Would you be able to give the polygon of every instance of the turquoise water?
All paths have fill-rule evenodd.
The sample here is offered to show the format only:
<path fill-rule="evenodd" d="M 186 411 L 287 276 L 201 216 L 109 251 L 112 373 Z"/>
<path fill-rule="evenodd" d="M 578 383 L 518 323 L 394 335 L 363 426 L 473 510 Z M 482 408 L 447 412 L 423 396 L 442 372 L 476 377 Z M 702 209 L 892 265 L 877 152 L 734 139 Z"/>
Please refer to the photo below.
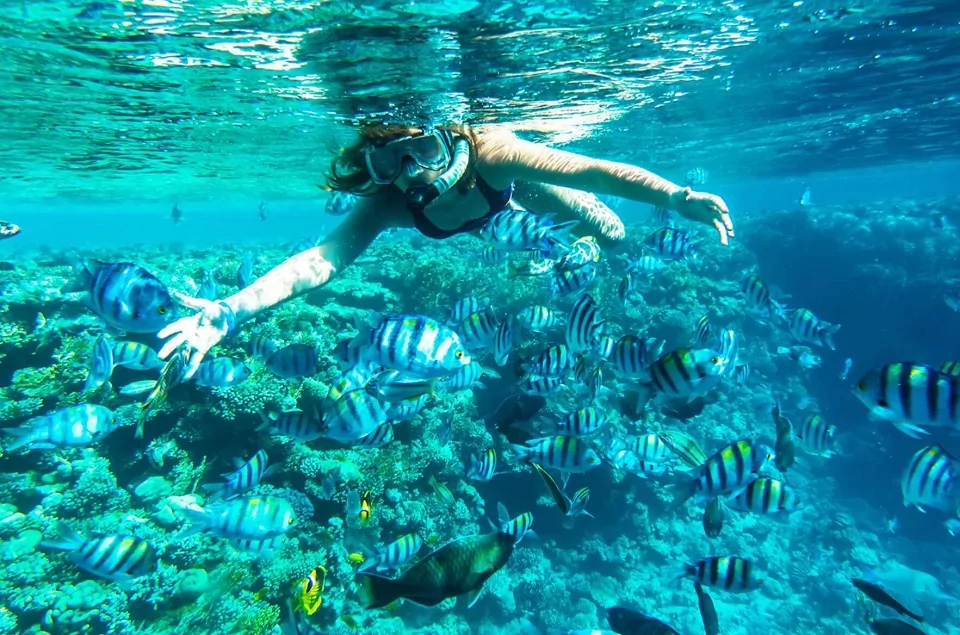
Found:
<path fill-rule="evenodd" d="M 713 555 L 739 555 L 753 562 L 764 584 L 744 593 L 709 587 L 723 634 L 868 633 L 895 612 L 860 599 L 849 578 L 870 577 L 924 620 L 923 633 L 960 633 L 960 561 L 948 521 L 956 518 L 959 466 L 948 471 L 950 509 L 905 507 L 900 478 L 912 456 L 934 443 L 957 455 L 956 420 L 917 440 L 873 417 L 852 392 L 866 371 L 898 361 L 939 366 L 957 358 L 956 313 L 950 306 L 960 274 L 958 8 L 955 2 L 871 2 L 845 8 L 827 3 L 630 3 L 599 0 L 546 6 L 525 2 L 248 2 L 0 3 L 1 220 L 20 225 L 21 234 L 0 242 L 0 417 L 4 428 L 27 427 L 40 417 L 83 402 L 111 408 L 120 427 L 85 447 L 16 449 L 6 434 L 0 466 L 0 633 L 461 633 L 548 634 L 611 629 L 605 610 L 618 604 L 659 618 L 684 635 L 705 632 L 692 583 L 673 581 L 685 564 Z M 698 318 L 737 333 L 746 382 L 726 375 L 700 414 L 680 420 L 660 402 L 637 414 L 624 404 L 638 384 L 614 375 L 614 361 L 590 358 L 604 373 L 600 407 L 615 437 L 683 432 L 709 456 L 739 438 L 777 445 L 770 404 L 777 398 L 796 430 L 815 412 L 836 429 L 836 456 L 824 458 L 798 448 L 796 465 L 763 469 L 798 495 L 804 508 L 785 516 L 726 512 L 720 537 L 705 536 L 702 503 L 673 504 L 679 487 L 697 474 L 675 458 L 649 474 L 616 467 L 607 435 L 589 437 L 603 465 L 571 476 L 566 495 L 588 486 L 590 516 L 565 517 L 533 468 L 507 460 L 516 431 L 496 428 L 501 405 L 518 393 L 519 365 L 565 337 L 563 329 L 520 335 L 507 363 L 498 366 L 491 351 L 470 351 L 487 370 L 482 389 L 436 394 L 420 413 L 391 425 L 395 440 L 380 448 L 359 448 L 322 438 L 299 442 L 261 428 L 261 411 L 322 408 L 342 373 L 333 347 L 356 334 L 365 311 L 446 318 L 455 302 L 470 296 L 489 301 L 501 321 L 536 303 L 567 313 L 579 295 L 554 299 L 540 278 L 511 277 L 505 264 L 480 264 L 484 243 L 474 235 L 433 242 L 408 229 L 384 234 L 332 283 L 247 321 L 211 354 L 243 363 L 252 375 L 234 387 L 175 386 L 134 437 L 143 397 L 120 392 L 134 382 L 155 379 L 158 371 L 115 368 L 107 386 L 85 390 L 99 336 L 161 348 L 155 332 L 123 333 L 96 316 L 75 284 L 82 261 L 135 262 L 175 291 L 192 296 L 209 273 L 223 298 L 237 292 L 240 264 L 250 259 L 257 278 L 342 222 L 323 213 L 328 195 L 318 189 L 333 153 L 358 124 L 383 120 L 507 125 L 527 140 L 648 168 L 679 183 L 692 167 L 709 174 L 699 188 L 725 197 L 737 226 L 737 239 L 724 249 L 705 228 L 678 221 L 702 241 L 698 258 L 661 269 L 623 305 L 617 287 L 658 224 L 649 205 L 602 198 L 627 224 L 627 240 L 604 248 L 591 293 L 613 338 L 632 333 L 665 341 L 666 351 L 691 344 Z M 463 598 L 428 608 L 409 601 L 365 609 L 356 571 L 378 548 L 408 533 L 422 538 L 421 561 L 446 543 L 499 528 L 498 503 L 513 517 L 530 511 L 535 523 L 471 608 Z M 274 468 L 252 492 L 289 501 L 298 519 L 273 548 L 251 554 L 208 532 L 184 538 L 185 506 L 207 503 L 205 489 L 263 448 Z M 785 325 L 751 318 L 739 285 L 752 272 L 776 287 L 787 308 L 807 307 L 824 321 L 841 325 L 835 349 L 809 343 L 822 364 L 807 370 L 777 349 L 800 344 Z M 82 569 L 72 555 L 51 547 L 59 520 L 85 536 L 128 534 L 156 550 L 150 570 L 127 584 Z M 306 379 L 282 380 L 252 348 L 255 337 L 316 348 L 319 362 Z M 547 434 L 549 421 L 586 404 L 582 382 L 569 378 L 574 395 L 550 394 L 543 415 L 517 415 L 516 428 Z M 324 602 L 308 619 L 290 623 L 287 609 L 306 577 L 325 566 Z M 494 448 L 500 461 L 489 483 L 468 478 L 471 456 Z M 369 491 L 370 522 L 360 518 L 350 496 Z M 430 486 L 431 476 L 450 488 L 450 499 Z"/>

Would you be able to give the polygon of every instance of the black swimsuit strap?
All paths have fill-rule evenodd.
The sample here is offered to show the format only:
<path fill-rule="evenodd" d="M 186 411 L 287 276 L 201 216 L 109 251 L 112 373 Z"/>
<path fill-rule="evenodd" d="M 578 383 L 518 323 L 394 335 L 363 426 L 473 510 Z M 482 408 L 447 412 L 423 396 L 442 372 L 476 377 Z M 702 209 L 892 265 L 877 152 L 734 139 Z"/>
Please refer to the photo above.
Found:
<path fill-rule="evenodd" d="M 506 190 L 496 190 L 477 174 L 476 183 L 478 189 L 490 206 L 489 211 L 482 217 L 469 220 L 458 227 L 451 230 L 445 230 L 438 227 L 426 216 L 423 209 L 410 209 L 416 229 L 425 236 L 435 239 L 445 239 L 458 234 L 475 231 L 484 226 L 490 217 L 506 208 L 512 197 L 514 187 L 512 183 Z"/>

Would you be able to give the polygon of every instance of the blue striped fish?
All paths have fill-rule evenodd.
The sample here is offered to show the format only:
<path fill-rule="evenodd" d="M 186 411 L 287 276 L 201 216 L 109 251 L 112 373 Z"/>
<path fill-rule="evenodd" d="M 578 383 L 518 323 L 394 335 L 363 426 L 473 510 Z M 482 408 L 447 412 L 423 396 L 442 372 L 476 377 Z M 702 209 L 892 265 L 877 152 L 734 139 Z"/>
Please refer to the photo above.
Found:
<path fill-rule="evenodd" d="M 370 314 L 367 327 L 361 327 L 360 332 L 351 343 L 351 347 L 361 347 L 363 360 L 401 371 L 408 375 L 429 378 L 451 374 L 471 362 L 471 356 L 456 332 L 433 319 L 416 315 L 396 315 L 386 316 Z"/>
<path fill-rule="evenodd" d="M 656 392 L 671 398 L 692 398 L 704 394 L 717 385 L 726 371 L 730 360 L 713 350 L 681 348 L 665 354 L 658 358 L 649 368 L 649 382 Z"/>
<path fill-rule="evenodd" d="M 487 482 L 491 480 L 495 474 L 497 463 L 497 457 L 495 449 L 491 448 L 487 450 L 471 457 L 471 465 L 467 472 L 467 478 L 473 480 L 481 482 Z"/>
<path fill-rule="evenodd" d="M 324 410 L 324 418 L 325 436 L 343 442 L 351 442 L 356 441 L 371 433 L 388 420 L 387 412 L 381 402 L 367 391 L 362 389 L 347 392 L 334 402 L 331 408 Z"/>
<path fill-rule="evenodd" d="M 722 449 L 707 459 L 699 469 L 697 477 L 688 483 L 687 489 L 678 493 L 678 502 L 682 502 L 695 495 L 700 499 L 708 500 L 716 496 L 737 495 L 753 480 L 768 462 L 774 458 L 774 454 L 769 447 L 751 440 L 740 440 Z"/>
<path fill-rule="evenodd" d="M 507 209 L 493 215 L 480 230 L 480 236 L 502 251 L 521 251 L 540 250 L 549 251 L 555 246 L 564 244 L 566 231 L 576 225 L 579 221 L 574 221 L 557 224 L 553 222 L 549 216 L 537 214 L 521 209 Z"/>
<path fill-rule="evenodd" d="M 416 399 L 423 395 L 428 395 L 432 394 L 437 383 L 437 379 L 426 379 L 418 377 L 409 377 L 397 370 L 387 370 L 374 375 L 366 384 L 367 391 L 376 396 L 383 401 L 391 404 L 404 402 L 409 399 Z M 341 375 L 341 381 L 345 378 L 356 378 L 345 392 L 354 389 L 364 387 L 363 378 L 366 373 L 364 371 L 356 372 L 363 367 L 358 367 Z"/>
<path fill-rule="evenodd" d="M 706 347 L 712 346 L 715 342 L 714 334 L 707 315 L 703 315 L 697 322 L 695 332 L 694 343 L 699 346 Z"/>
<path fill-rule="evenodd" d="M 257 487 L 262 479 L 274 471 L 273 466 L 267 467 L 268 457 L 266 452 L 261 449 L 245 462 L 240 459 L 235 459 L 235 471 L 222 474 L 227 483 L 207 484 L 202 487 L 210 492 L 210 500 L 244 493 Z"/>
<path fill-rule="evenodd" d="M 240 290 L 250 286 L 254 279 L 253 268 L 254 270 L 254 257 L 248 254 L 242 260 L 237 271 L 237 283 Z"/>
<path fill-rule="evenodd" d="M 427 404 L 432 395 L 423 395 L 417 398 L 409 399 L 399 403 L 389 405 L 386 410 L 387 421 L 393 422 L 406 421 L 411 419 L 419 413 Z"/>
<path fill-rule="evenodd" d="M 921 449 L 912 456 L 901 478 L 901 489 L 903 496 L 904 505 L 912 505 L 923 511 L 926 506 L 953 514 L 960 504 L 960 489 L 957 482 L 960 477 L 960 463 L 940 445 L 931 445 Z"/>
<path fill-rule="evenodd" d="M 155 333 L 179 318 L 179 310 L 169 289 L 147 270 L 132 263 L 109 263 L 90 261 L 82 274 L 89 296 L 89 306 L 101 319 L 114 328 L 133 333 Z"/>
<path fill-rule="evenodd" d="M 519 380 L 518 387 L 522 392 L 532 395 L 545 395 L 550 394 L 564 386 L 565 378 L 561 376 L 553 377 L 545 377 L 533 374 L 528 374 Z"/>
<path fill-rule="evenodd" d="M 726 501 L 727 506 L 736 511 L 765 515 L 774 514 L 787 514 L 797 511 L 802 507 L 802 503 L 794 490 L 781 481 L 772 478 L 762 477 L 754 480 L 738 495 Z"/>
<path fill-rule="evenodd" d="M 394 441 L 395 439 L 395 434 L 392 422 L 388 421 L 380 425 L 371 432 L 357 440 L 352 442 L 352 446 L 363 448 L 380 448 Z"/>
<path fill-rule="evenodd" d="M 909 362 L 890 363 L 871 370 L 861 377 L 854 389 L 855 396 L 870 409 L 871 413 L 890 422 L 907 435 L 916 438 L 928 432 L 923 427 L 945 427 L 957 429 L 960 425 L 960 377 L 944 374 L 928 366 Z"/>
<path fill-rule="evenodd" d="M 193 378 L 195 383 L 200 386 L 206 387 L 227 388 L 239 385 L 248 379 L 252 375 L 252 370 L 240 360 L 228 357 L 217 357 L 204 360 L 199 366 Z"/>
<path fill-rule="evenodd" d="M 290 437 L 301 442 L 307 442 L 323 437 L 322 421 L 316 416 L 298 409 L 294 409 L 273 413 L 260 412 L 262 422 L 255 430 L 260 431 L 267 431 L 284 436 Z"/>
<path fill-rule="evenodd" d="M 585 290 L 592 285 L 596 278 L 598 273 L 598 269 L 596 265 L 592 263 L 575 270 L 563 270 L 555 271 L 549 278 L 548 289 L 551 296 L 557 298 L 569 295 Z"/>
<path fill-rule="evenodd" d="M 721 588 L 729 592 L 745 592 L 759 588 L 764 581 L 758 578 L 756 569 L 752 562 L 738 556 L 714 556 L 686 565 L 683 573 L 678 577 L 689 577 L 695 579 L 704 586 Z"/>
<path fill-rule="evenodd" d="M 599 456 L 586 440 L 571 436 L 552 436 L 539 439 L 532 439 L 528 441 L 526 446 L 511 445 L 511 449 L 515 454 L 514 461 L 521 461 L 534 462 L 546 467 L 563 472 L 586 472 L 600 465 L 601 461 Z"/>
<path fill-rule="evenodd" d="M 473 296 L 469 296 L 457 300 L 452 307 L 448 319 L 448 323 L 455 325 L 459 325 L 469 316 L 489 307 L 490 303 L 490 299 L 479 299 Z"/>
<path fill-rule="evenodd" d="M 316 347 L 307 344 L 295 343 L 279 349 L 272 354 L 266 361 L 266 368 L 279 377 L 287 379 L 294 379 L 312 376 L 317 372 L 319 364 L 319 358 Z"/>
<path fill-rule="evenodd" d="M 85 538 L 61 521 L 57 521 L 56 527 L 58 535 L 56 539 L 42 542 L 42 546 L 69 552 L 69 558 L 81 569 L 101 578 L 116 582 L 126 582 L 148 574 L 156 569 L 157 560 L 156 552 L 150 544 L 133 536 L 122 534 L 99 534 L 92 538 Z"/>
<path fill-rule="evenodd" d="M 564 318 L 563 313 L 542 305 L 536 305 L 523 309 L 517 316 L 518 322 L 528 329 L 534 332 L 541 333 L 544 329 L 556 327 L 562 324 Z"/>
<path fill-rule="evenodd" d="M 500 250 L 493 246 L 488 246 L 481 251 L 480 256 L 481 261 L 487 264 L 498 264 L 503 262 L 508 256 L 508 252 Z"/>
<path fill-rule="evenodd" d="M 266 362 L 278 349 L 277 344 L 271 339 L 261 334 L 256 334 L 251 336 L 248 345 L 248 350 L 252 357 L 261 361 Z"/>
<path fill-rule="evenodd" d="M 795 309 L 791 314 L 788 325 L 789 332 L 799 341 L 828 347 L 832 350 L 837 350 L 833 338 L 842 325 L 832 324 L 819 320 L 809 309 Z"/>
<path fill-rule="evenodd" d="M 573 306 L 567 316 L 565 327 L 566 344 L 571 352 L 591 351 L 602 333 L 604 322 L 600 317 L 598 305 L 591 295 L 585 293 Z"/>
<path fill-rule="evenodd" d="M 202 532 L 215 536 L 228 539 L 267 540 L 286 534 L 294 523 L 296 518 L 293 507 L 286 499 L 272 496 L 250 496 L 212 504 L 200 509 L 187 507 L 182 510 L 190 523 L 177 536 L 178 540 Z"/>
<path fill-rule="evenodd" d="M 755 274 L 748 274 L 741 282 L 741 292 L 744 297 L 749 312 L 762 318 L 781 319 L 785 318 L 785 307 L 774 299 L 772 290 L 766 283 Z"/>
<path fill-rule="evenodd" d="M 593 518 L 593 515 L 586 511 L 586 506 L 588 505 L 590 497 L 590 491 L 588 487 L 582 487 L 576 491 L 570 500 L 570 506 L 567 515 L 573 517 L 581 515 L 585 515 Z"/>
<path fill-rule="evenodd" d="M 22 447 L 30 449 L 42 449 L 84 447 L 100 441 L 117 429 L 118 424 L 112 411 L 103 406 L 90 404 L 82 404 L 69 407 L 48 415 L 35 418 L 27 422 L 27 427 L 17 428 L 5 428 L 4 432 L 13 437 L 13 441 L 7 446 L 7 451 L 13 451 Z"/>
<path fill-rule="evenodd" d="M 635 280 L 632 273 L 627 273 L 621 280 L 618 285 L 617 292 L 618 297 L 625 308 L 628 304 L 629 298 L 634 291 L 635 285 Z"/>
<path fill-rule="evenodd" d="M 112 347 L 108 342 L 104 335 L 101 334 L 94 344 L 91 356 L 91 362 L 87 377 L 84 386 L 84 391 L 96 390 L 104 384 L 109 382 L 113 370 L 114 364 Z"/>
<path fill-rule="evenodd" d="M 513 351 L 515 335 L 514 320 L 511 316 L 501 322 L 494 336 L 493 350 L 495 363 L 499 366 L 503 366 L 508 362 L 510 354 Z"/>
<path fill-rule="evenodd" d="M 526 363 L 521 366 L 528 374 L 544 377 L 563 377 L 571 371 L 575 360 L 567 345 L 559 344 L 548 348 L 534 356 Z"/>
<path fill-rule="evenodd" d="M 836 427 L 827 424 L 820 413 L 813 413 L 805 418 L 795 433 L 803 448 L 810 453 L 828 458 L 835 454 L 835 435 Z"/>
<path fill-rule="evenodd" d="M 607 425 L 608 419 L 604 411 L 596 407 L 591 406 L 568 413 L 557 423 L 557 430 L 560 434 L 579 437 L 588 436 L 593 434 L 599 431 Z"/>
<path fill-rule="evenodd" d="M 408 534 L 380 548 L 376 553 L 369 556 L 358 571 L 365 571 L 375 567 L 376 572 L 396 569 L 402 566 L 414 558 L 424 544 L 422 538 L 416 534 Z"/>
<path fill-rule="evenodd" d="M 642 276 L 649 278 L 655 273 L 665 268 L 667 264 L 662 260 L 649 254 L 642 256 L 628 265 L 627 273 Z"/>
<path fill-rule="evenodd" d="M 499 374 L 491 370 L 485 369 L 477 362 L 472 362 L 468 365 L 463 367 L 448 378 L 438 382 L 438 389 L 448 393 L 474 389 L 484 389 L 487 387 L 479 380 L 484 374 L 499 377 Z"/>
<path fill-rule="evenodd" d="M 117 341 L 112 344 L 112 356 L 114 365 L 142 371 L 153 370 L 164 367 L 164 363 L 150 346 L 139 342 L 129 341 Z"/>
<path fill-rule="evenodd" d="M 610 360 L 614 350 L 617 340 L 611 336 L 603 336 L 598 341 L 593 351 L 594 355 L 605 361 Z"/>
<path fill-rule="evenodd" d="M 526 512 L 516 517 L 502 522 L 500 529 L 501 532 L 514 537 L 515 544 L 520 542 L 526 534 L 527 535 L 531 531 L 534 519 L 530 512 Z M 505 513 L 505 508 L 502 509 Z"/>
<path fill-rule="evenodd" d="M 642 245 L 662 259 L 667 260 L 684 260 L 690 258 L 696 258 L 698 254 L 698 244 L 690 233 L 673 228 L 666 227 L 657 230 L 648 236 Z"/>
<path fill-rule="evenodd" d="M 649 376 L 649 367 L 662 355 L 663 341 L 657 346 L 656 338 L 643 339 L 632 335 L 624 335 L 614 343 L 611 353 L 607 359 L 611 362 L 615 375 L 623 379 L 642 379 Z"/>
<path fill-rule="evenodd" d="M 470 351 L 486 348 L 491 345 L 500 323 L 492 307 L 487 307 L 469 315 L 461 322 L 457 331 L 464 346 Z"/>

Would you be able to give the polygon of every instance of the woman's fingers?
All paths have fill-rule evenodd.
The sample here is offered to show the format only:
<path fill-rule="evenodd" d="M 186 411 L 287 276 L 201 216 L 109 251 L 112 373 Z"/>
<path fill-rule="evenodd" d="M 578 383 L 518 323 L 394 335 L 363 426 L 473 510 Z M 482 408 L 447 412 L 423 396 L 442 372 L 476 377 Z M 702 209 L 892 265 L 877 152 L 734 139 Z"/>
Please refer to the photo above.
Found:
<path fill-rule="evenodd" d="M 170 327 L 177 327 L 176 322 L 164 328 L 157 336 L 163 338 L 176 333 L 172 338 L 166 341 L 158 353 L 159 359 L 165 359 L 168 357 L 183 344 L 187 341 L 187 335 L 182 331 L 177 332 L 177 330 Z"/>
<path fill-rule="evenodd" d="M 721 244 L 727 246 L 729 242 L 728 238 L 728 234 L 727 227 L 718 219 L 714 219 L 713 223 L 719 235 Z"/>

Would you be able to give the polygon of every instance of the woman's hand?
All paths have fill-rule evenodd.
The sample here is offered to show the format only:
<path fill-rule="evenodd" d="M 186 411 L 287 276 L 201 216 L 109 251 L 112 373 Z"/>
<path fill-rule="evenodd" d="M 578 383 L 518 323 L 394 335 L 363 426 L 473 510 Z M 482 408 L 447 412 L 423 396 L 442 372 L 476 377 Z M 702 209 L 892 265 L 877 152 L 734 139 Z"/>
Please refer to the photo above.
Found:
<path fill-rule="evenodd" d="M 682 217 L 704 224 L 711 224 L 717 229 L 722 245 L 728 245 L 728 237 L 734 237 L 734 227 L 726 203 L 718 196 L 703 192 L 696 192 L 688 187 L 674 193 L 671 197 L 672 206 Z"/>
<path fill-rule="evenodd" d="M 177 294 L 177 299 L 181 304 L 199 311 L 193 315 L 182 318 L 168 325 L 158 333 L 158 337 L 163 338 L 172 337 L 163 346 L 158 354 L 161 359 L 165 359 L 182 346 L 186 346 L 190 353 L 182 381 L 190 379 L 196 371 L 206 353 L 230 332 L 230 309 L 223 304 Z"/>

